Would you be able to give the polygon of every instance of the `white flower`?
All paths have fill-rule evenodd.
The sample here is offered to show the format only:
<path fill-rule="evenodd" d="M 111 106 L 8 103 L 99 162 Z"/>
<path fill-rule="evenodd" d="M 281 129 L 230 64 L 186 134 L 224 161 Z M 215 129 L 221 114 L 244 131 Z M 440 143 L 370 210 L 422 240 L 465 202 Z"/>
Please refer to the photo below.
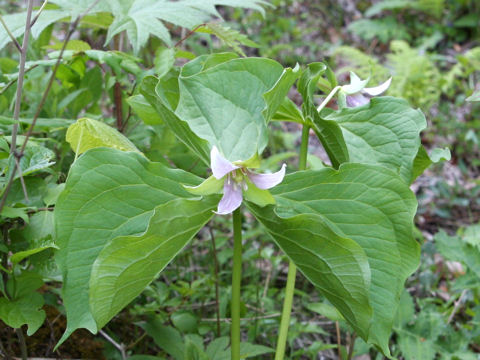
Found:
<path fill-rule="evenodd" d="M 347 106 L 351 107 L 355 107 L 367 104 L 369 103 L 371 97 L 380 95 L 388 89 L 391 83 L 392 79 L 391 77 L 383 83 L 375 87 L 367 88 L 365 87 L 370 79 L 362 80 L 353 72 L 350 72 L 350 84 L 342 86 L 341 90 L 346 96 L 346 100 Z"/>
<path fill-rule="evenodd" d="M 204 195 L 208 195 L 220 192 L 223 186 L 223 196 L 218 205 L 217 214 L 229 214 L 238 208 L 241 204 L 243 200 L 243 195 L 248 200 L 262 206 L 275 203 L 273 197 L 267 190 L 279 184 L 284 179 L 286 166 L 284 163 L 278 172 L 270 174 L 258 174 L 241 165 L 243 162 L 231 162 L 226 159 L 219 153 L 218 149 L 214 146 L 211 151 L 211 167 L 213 175 L 207 179 L 201 184 L 195 187 L 184 187 L 193 194 Z"/>

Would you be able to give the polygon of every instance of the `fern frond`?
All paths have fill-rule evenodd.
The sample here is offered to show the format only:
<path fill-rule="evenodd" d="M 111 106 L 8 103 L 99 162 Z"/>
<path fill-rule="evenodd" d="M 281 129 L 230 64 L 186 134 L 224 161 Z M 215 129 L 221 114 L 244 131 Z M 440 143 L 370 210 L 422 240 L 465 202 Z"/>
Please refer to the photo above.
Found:
<path fill-rule="evenodd" d="M 417 50 L 412 48 L 405 41 L 391 41 L 391 47 L 392 53 L 387 55 L 387 59 L 394 72 L 392 84 L 389 90 L 389 94 L 407 99 L 412 105 L 427 110 L 432 105 L 439 100 L 441 77 L 438 69 L 426 54 L 420 54 Z"/>

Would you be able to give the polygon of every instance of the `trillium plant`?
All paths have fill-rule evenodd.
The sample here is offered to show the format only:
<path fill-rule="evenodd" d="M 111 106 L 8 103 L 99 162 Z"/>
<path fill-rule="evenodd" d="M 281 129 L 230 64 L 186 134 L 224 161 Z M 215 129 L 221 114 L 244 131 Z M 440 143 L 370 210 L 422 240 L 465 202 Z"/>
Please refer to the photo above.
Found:
<path fill-rule="evenodd" d="M 385 91 L 391 80 L 373 89 L 352 73 L 351 85 L 339 86 L 331 69 L 319 61 L 304 67 L 284 68 L 277 62 L 263 58 L 239 58 L 232 52 L 201 56 L 161 77 L 147 76 L 134 96 L 156 116 L 145 120 L 166 127 L 210 169 L 212 175 L 204 174 L 204 180 L 191 172 L 152 162 L 116 131 L 83 119 L 70 127 L 67 137 L 74 151 L 82 150 L 71 169 L 55 209 L 57 260 L 63 274 L 63 299 L 69 325 L 59 345 L 79 327 L 96 333 L 146 288 L 213 216 L 226 216 L 233 212 L 233 273 L 231 293 L 231 359 L 240 359 L 241 339 L 240 316 L 242 255 L 242 221 L 245 210 L 255 217 L 290 262 L 276 354 L 276 359 L 284 359 L 297 268 L 338 311 L 357 334 L 390 357 L 388 345 L 396 309 L 405 280 L 418 267 L 420 246 L 413 236 L 413 220 L 417 202 L 408 186 L 432 161 L 420 143 L 420 133 L 426 126 L 425 116 L 418 110 L 412 109 L 406 101 L 390 97 L 373 97 Z M 256 172 L 268 143 L 271 122 L 295 122 L 301 131 L 298 160 L 287 175 L 285 163 L 268 171 Z M 310 136 L 317 136 L 328 156 L 321 168 L 310 168 L 308 162 L 308 144 Z M 301 95 L 304 103 L 297 105 L 287 97 L 293 85 Z M 329 82 L 331 90 L 322 94 L 317 84 Z M 347 96 L 347 106 L 342 106 L 342 96 Z"/>

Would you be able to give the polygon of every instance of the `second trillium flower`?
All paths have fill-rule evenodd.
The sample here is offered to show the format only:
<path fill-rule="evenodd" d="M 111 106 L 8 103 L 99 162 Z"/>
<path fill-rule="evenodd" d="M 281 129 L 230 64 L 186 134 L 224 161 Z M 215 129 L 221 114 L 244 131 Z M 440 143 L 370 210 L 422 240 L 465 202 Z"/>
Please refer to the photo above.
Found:
<path fill-rule="evenodd" d="M 342 86 L 341 90 L 346 96 L 346 100 L 347 106 L 351 107 L 355 107 L 364 105 L 369 103 L 371 97 L 380 95 L 386 91 L 389 87 L 391 83 L 392 78 L 391 77 L 386 81 L 378 86 L 369 88 L 365 87 L 369 81 L 369 77 L 365 80 L 361 80 L 354 72 L 350 72 L 350 84 Z"/>
<path fill-rule="evenodd" d="M 278 172 L 270 174 L 259 174 L 254 172 L 249 169 L 241 162 L 231 162 L 226 159 L 219 153 L 218 149 L 214 146 L 211 151 L 211 167 L 213 175 L 207 179 L 201 184 L 195 187 L 184 187 L 190 192 L 197 195 L 207 195 L 219 193 L 223 190 L 223 196 L 218 205 L 217 214 L 228 214 L 234 211 L 241 205 L 243 198 L 260 206 L 264 206 L 270 204 L 274 204 L 275 200 L 268 190 L 282 182 L 285 175 L 285 170 L 286 166 L 284 163 Z"/>

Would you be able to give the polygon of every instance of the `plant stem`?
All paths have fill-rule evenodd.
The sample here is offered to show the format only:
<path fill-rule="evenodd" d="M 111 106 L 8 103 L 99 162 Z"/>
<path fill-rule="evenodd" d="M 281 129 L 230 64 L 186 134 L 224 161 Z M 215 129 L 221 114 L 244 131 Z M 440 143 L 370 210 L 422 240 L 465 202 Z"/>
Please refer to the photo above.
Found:
<path fill-rule="evenodd" d="M 233 212 L 233 228 L 234 238 L 233 261 L 232 288 L 231 311 L 231 316 L 232 320 L 231 327 L 231 360 L 240 360 L 240 296 L 241 282 L 242 260 L 242 216 L 240 207 Z"/>
<path fill-rule="evenodd" d="M 356 339 L 356 334 L 355 331 L 351 337 L 349 346 L 348 351 L 348 353 L 347 360 L 352 360 L 353 356 L 355 343 Z"/>
<path fill-rule="evenodd" d="M 318 113 L 319 112 L 326 106 L 341 87 L 340 86 L 336 86 L 327 96 L 324 100 L 319 106 L 317 109 Z"/>
<path fill-rule="evenodd" d="M 283 360 L 285 352 L 291 313 L 293 301 L 293 297 L 295 288 L 296 272 L 296 265 L 290 260 L 285 291 L 285 295 L 282 312 L 281 322 L 277 342 L 275 360 Z M 307 124 L 304 124 L 302 130 L 301 144 L 299 158 L 299 170 L 305 170 L 307 162 L 309 134 L 310 128 Z"/>
<path fill-rule="evenodd" d="M 23 334 L 23 332 L 21 328 L 17 328 L 16 331 L 17 335 L 19 339 L 22 357 L 22 360 L 27 360 L 28 356 L 26 343 L 25 338 Z"/>
<path fill-rule="evenodd" d="M 342 358 L 341 340 L 341 336 L 339 323 L 337 320 L 335 323 L 336 329 L 337 341 L 338 355 L 338 359 L 341 360 L 342 360 L 343 356 Z"/>

